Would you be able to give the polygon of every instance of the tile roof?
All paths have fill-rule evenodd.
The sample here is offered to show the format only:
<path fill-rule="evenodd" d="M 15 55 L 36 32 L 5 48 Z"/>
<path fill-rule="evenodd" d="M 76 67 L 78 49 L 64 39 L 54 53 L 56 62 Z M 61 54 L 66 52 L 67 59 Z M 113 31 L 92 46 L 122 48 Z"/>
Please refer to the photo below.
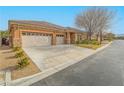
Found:
<path fill-rule="evenodd" d="M 82 30 L 70 27 L 66 27 L 66 29 L 71 30 L 75 32 L 75 31 L 78 32 L 85 32 Z"/>
<path fill-rule="evenodd" d="M 10 25 L 11 24 L 15 24 L 26 25 L 30 25 L 43 28 L 46 27 L 44 28 L 56 29 L 60 30 L 59 29 L 64 31 L 65 30 L 71 30 L 73 32 L 83 32 L 83 31 L 75 28 L 69 27 L 64 27 L 54 24 L 48 22 L 42 21 L 38 21 L 24 20 L 9 20 Z"/>

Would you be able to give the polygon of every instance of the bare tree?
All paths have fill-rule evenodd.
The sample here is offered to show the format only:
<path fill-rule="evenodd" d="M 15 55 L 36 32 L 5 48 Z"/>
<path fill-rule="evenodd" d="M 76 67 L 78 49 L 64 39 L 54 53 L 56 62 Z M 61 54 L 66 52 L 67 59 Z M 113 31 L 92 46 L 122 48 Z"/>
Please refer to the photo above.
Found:
<path fill-rule="evenodd" d="M 98 7 L 94 7 L 92 8 L 91 8 L 85 11 L 80 13 L 80 14 L 77 15 L 76 20 L 76 25 L 81 28 L 85 29 L 87 32 L 87 34 L 88 40 L 92 40 L 91 39 L 92 34 L 96 33 L 100 38 L 99 40 L 101 44 L 102 38 L 102 32 L 106 30 L 110 27 L 111 21 L 113 17 L 113 14 L 115 14 L 111 11 L 110 11 L 107 9 L 102 8 Z"/>

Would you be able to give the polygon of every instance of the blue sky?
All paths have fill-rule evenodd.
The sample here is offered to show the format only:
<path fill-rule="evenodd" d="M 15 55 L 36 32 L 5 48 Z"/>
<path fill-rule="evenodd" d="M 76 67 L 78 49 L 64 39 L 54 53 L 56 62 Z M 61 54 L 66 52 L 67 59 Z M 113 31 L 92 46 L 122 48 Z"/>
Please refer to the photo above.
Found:
<path fill-rule="evenodd" d="M 91 8 L 87 6 L 88 7 L 80 6 L 58 6 L 60 7 L 54 6 L 55 7 L 51 6 L 51 7 L 46 6 L 40 7 L 32 6 L 28 7 L 30 6 L 25 7 L 23 6 L 18 7 L 16 6 L 14 7 L 10 6 L 6 6 L 2 7 L 1 5 L 0 10 L 0 30 L 6 30 L 8 27 L 8 20 L 32 20 L 45 21 L 49 22 L 63 26 L 68 27 L 68 26 L 73 27 L 75 27 L 75 19 L 76 15 L 82 11 L 83 11 L 88 8 Z M 114 21 L 112 23 L 112 29 L 110 30 L 116 34 L 123 34 L 124 32 L 124 7 L 118 6 L 120 7 L 115 6 L 115 7 L 110 6 L 112 7 L 105 7 L 111 10 L 116 11 L 116 13 Z"/>

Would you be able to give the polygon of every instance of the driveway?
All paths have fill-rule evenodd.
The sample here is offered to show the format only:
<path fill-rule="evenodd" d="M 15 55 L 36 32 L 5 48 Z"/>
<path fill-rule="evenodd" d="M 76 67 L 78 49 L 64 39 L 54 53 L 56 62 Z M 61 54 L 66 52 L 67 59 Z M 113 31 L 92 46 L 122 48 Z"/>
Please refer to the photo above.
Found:
<path fill-rule="evenodd" d="M 23 48 L 24 50 L 33 61 L 41 71 L 48 69 L 53 68 L 62 64 L 69 62 L 79 61 L 85 57 L 93 53 L 95 51 L 90 49 L 78 47 L 73 45 L 57 45 L 55 46 L 48 46 L 42 47 L 44 46 L 33 47 Z"/>
<path fill-rule="evenodd" d="M 120 85 L 124 85 L 124 41 L 122 40 L 119 40 L 115 41 L 108 47 L 100 52 L 81 61 L 65 69 L 50 76 L 44 79 L 33 84 L 31 85 L 36 86 L 49 86 L 53 85 L 62 86 L 74 86 L 72 85 L 79 86 L 112 86 L 116 85 L 116 86 Z"/>

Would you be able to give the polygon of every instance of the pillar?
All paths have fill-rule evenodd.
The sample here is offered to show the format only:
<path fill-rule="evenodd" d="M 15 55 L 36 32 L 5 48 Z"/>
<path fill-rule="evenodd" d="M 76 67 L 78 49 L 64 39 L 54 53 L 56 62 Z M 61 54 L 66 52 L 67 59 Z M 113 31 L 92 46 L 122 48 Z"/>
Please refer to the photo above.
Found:
<path fill-rule="evenodd" d="M 13 25 L 11 30 L 10 28 L 11 31 L 10 34 L 11 32 L 10 37 L 11 39 L 10 43 L 11 42 L 10 46 L 14 47 L 17 46 L 21 47 L 21 40 L 20 33 L 21 35 L 19 28 L 18 30 L 18 25 Z"/>
<path fill-rule="evenodd" d="M 56 45 L 56 33 L 54 31 L 52 38 L 52 45 Z"/>
<path fill-rule="evenodd" d="M 78 41 L 78 37 L 76 32 L 75 35 L 75 42 Z"/>
<path fill-rule="evenodd" d="M 67 32 L 67 41 L 66 39 L 68 45 L 69 43 L 70 45 L 70 34 L 71 33 Z"/>

